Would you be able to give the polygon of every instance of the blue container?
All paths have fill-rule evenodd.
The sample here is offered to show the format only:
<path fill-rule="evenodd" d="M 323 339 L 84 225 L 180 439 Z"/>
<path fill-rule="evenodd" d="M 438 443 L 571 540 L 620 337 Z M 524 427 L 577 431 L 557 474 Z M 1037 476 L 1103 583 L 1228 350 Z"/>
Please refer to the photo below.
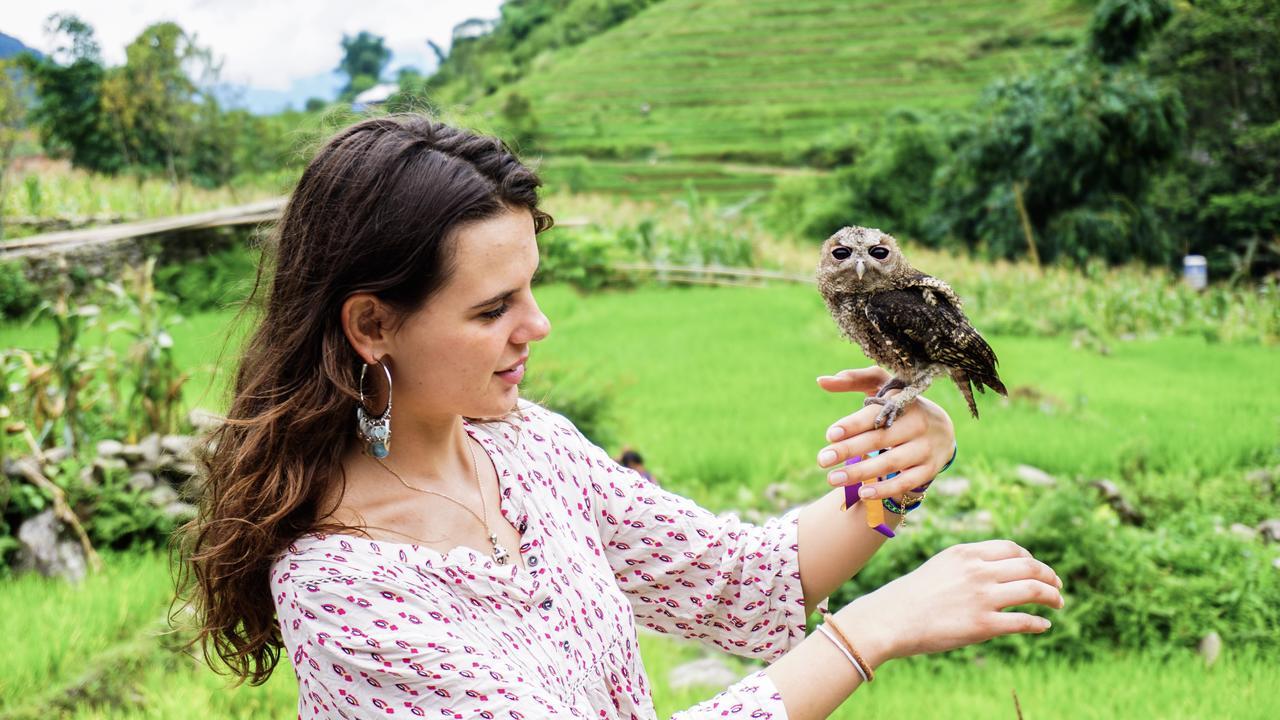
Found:
<path fill-rule="evenodd" d="M 1196 290 L 1203 290 L 1207 285 L 1207 265 L 1206 258 L 1201 255 L 1188 255 L 1184 257 L 1183 270 L 1183 279 L 1186 284 Z"/>

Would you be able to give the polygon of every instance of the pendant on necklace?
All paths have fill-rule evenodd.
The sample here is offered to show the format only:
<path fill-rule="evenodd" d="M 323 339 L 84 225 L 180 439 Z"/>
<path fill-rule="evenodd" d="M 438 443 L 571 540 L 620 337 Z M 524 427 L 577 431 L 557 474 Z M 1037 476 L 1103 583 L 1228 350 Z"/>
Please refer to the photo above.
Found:
<path fill-rule="evenodd" d="M 506 549 L 499 544 L 496 534 L 490 534 L 489 538 L 494 550 L 493 555 L 495 562 L 499 565 L 504 565 L 508 562 L 509 555 Z"/>

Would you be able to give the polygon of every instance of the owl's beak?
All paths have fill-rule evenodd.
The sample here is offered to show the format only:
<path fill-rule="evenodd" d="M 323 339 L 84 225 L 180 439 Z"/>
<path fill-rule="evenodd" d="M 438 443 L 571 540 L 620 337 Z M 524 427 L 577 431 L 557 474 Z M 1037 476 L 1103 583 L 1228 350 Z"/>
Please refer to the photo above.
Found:
<path fill-rule="evenodd" d="M 860 259 L 856 262 L 855 271 L 859 280 L 863 279 L 866 269 L 866 265 L 864 260 Z"/>

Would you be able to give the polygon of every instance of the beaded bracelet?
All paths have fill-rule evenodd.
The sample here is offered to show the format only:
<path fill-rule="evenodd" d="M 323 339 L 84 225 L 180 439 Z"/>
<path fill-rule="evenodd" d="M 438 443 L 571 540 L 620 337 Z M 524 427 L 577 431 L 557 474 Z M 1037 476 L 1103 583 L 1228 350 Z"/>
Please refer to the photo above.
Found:
<path fill-rule="evenodd" d="M 953 452 L 951 457 L 935 475 L 935 477 L 943 473 L 949 469 L 957 457 L 958 449 L 958 444 L 953 445 Z"/>

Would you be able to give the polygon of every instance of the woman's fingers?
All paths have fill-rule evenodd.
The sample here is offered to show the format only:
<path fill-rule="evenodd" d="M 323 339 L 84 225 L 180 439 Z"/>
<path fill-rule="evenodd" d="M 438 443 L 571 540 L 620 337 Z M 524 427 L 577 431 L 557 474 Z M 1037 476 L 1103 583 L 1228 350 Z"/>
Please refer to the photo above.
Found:
<path fill-rule="evenodd" d="M 990 562 L 987 567 L 991 577 L 996 583 L 1006 583 L 1019 580 L 1032 579 L 1062 588 L 1062 583 L 1059 577 L 1047 564 L 1030 557 L 1017 557 Z"/>
<path fill-rule="evenodd" d="M 1038 604 L 1057 609 L 1062 608 L 1065 602 L 1058 588 L 1051 584 L 1035 579 L 1024 579 L 993 585 L 989 591 L 989 596 L 995 604 L 995 609 L 1002 610 L 1009 607 L 1031 603 Z"/>
<path fill-rule="evenodd" d="M 1005 635 L 1017 633 L 1041 633 L 1048 630 L 1051 626 L 1051 622 L 1045 618 L 1028 613 L 1014 612 L 997 612 L 991 614 L 988 622 L 991 629 L 991 636 Z"/>
<path fill-rule="evenodd" d="M 928 443 L 913 441 L 891 448 L 873 457 L 865 457 L 852 463 L 846 463 L 848 457 L 859 457 L 846 453 L 839 453 L 840 460 L 828 474 L 828 480 L 834 485 L 841 485 L 883 477 L 895 472 L 900 472 L 928 461 Z"/>
<path fill-rule="evenodd" d="M 982 560 L 993 561 L 1011 558 L 1024 557 L 1032 557 L 1031 553 L 1023 547 L 1012 541 L 1004 539 L 994 539 L 978 542 L 961 544 L 954 546 L 959 552 L 972 554 L 972 556 Z"/>
<path fill-rule="evenodd" d="M 880 406 L 873 405 L 864 408 L 853 414 L 840 419 L 828 429 L 826 436 L 831 445 L 827 448 L 837 452 L 837 461 L 842 462 L 851 457 L 865 456 L 869 452 L 897 445 L 907 440 L 924 434 L 926 427 L 925 413 L 913 402 L 891 427 L 874 429 L 874 421 L 880 410 Z M 826 467 L 834 463 L 823 463 L 820 451 L 819 464 Z"/>
<path fill-rule="evenodd" d="M 821 376 L 817 378 L 818 385 L 828 392 L 860 392 L 864 393 L 875 392 L 890 379 L 889 373 L 876 366 L 859 369 L 847 369 L 830 376 Z"/>
<path fill-rule="evenodd" d="M 837 469 L 828 474 L 828 482 L 834 487 L 843 486 L 861 482 L 860 497 L 879 499 L 899 495 L 926 484 L 934 475 L 926 465 L 918 464 L 905 470 L 897 471 L 874 470 L 850 479 L 846 471 Z M 850 470 L 859 467 L 861 462 L 851 466 L 845 466 Z M 886 478 L 877 482 L 874 478 Z M 895 448 L 895 452 L 904 448 Z"/>

